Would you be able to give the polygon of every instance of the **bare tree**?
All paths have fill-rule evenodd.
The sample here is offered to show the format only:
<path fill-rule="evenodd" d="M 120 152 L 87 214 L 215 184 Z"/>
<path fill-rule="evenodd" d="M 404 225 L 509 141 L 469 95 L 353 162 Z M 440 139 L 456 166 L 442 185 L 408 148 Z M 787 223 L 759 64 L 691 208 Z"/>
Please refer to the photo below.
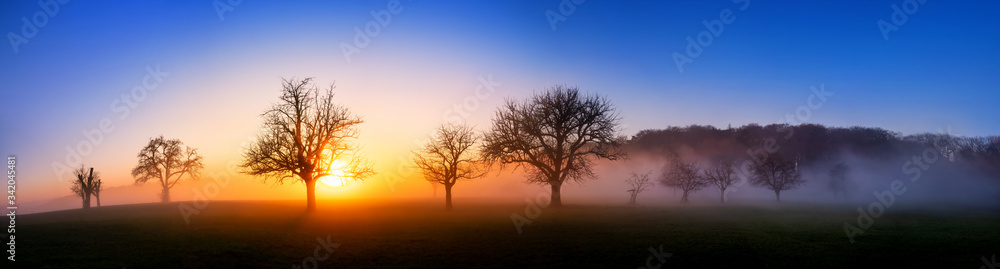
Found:
<path fill-rule="evenodd" d="M 650 181 L 650 176 L 653 171 L 648 171 L 645 173 L 640 174 L 632 171 L 631 175 L 625 181 L 632 189 L 628 190 L 630 194 L 629 204 L 632 205 L 636 204 L 637 197 L 639 193 L 649 190 L 653 185 Z"/>
<path fill-rule="evenodd" d="M 86 209 L 91 207 L 91 195 L 95 194 L 95 190 L 99 184 L 100 180 L 100 174 L 94 172 L 93 167 L 88 170 L 82 165 L 73 172 L 76 178 L 73 182 L 71 189 L 76 195 L 81 197 L 82 201 L 82 208 Z"/>
<path fill-rule="evenodd" d="M 315 192 L 316 181 L 325 176 L 331 176 L 331 165 L 338 160 L 344 164 L 335 174 L 346 180 L 364 180 L 374 175 L 373 164 L 358 152 L 360 147 L 355 141 L 359 135 L 357 127 L 364 121 L 359 117 L 354 115 L 345 107 L 334 103 L 332 84 L 321 97 L 319 89 L 311 85 L 312 78 L 298 80 L 294 79 L 283 79 L 283 87 L 280 102 L 261 115 L 264 119 L 263 130 L 252 144 L 244 150 L 241 172 L 250 175 L 263 177 L 265 182 L 272 179 L 275 184 L 283 184 L 289 179 L 306 184 L 307 211 L 316 211 Z"/>
<path fill-rule="evenodd" d="M 704 177 L 718 188 L 720 192 L 720 199 L 721 203 L 725 203 L 726 198 L 725 197 L 727 188 L 737 183 L 739 179 L 736 174 L 734 162 L 731 160 L 719 160 L 710 168 L 706 169 L 704 172 Z"/>
<path fill-rule="evenodd" d="M 848 177 L 848 173 L 851 172 L 849 168 L 845 163 L 841 162 L 832 167 L 829 173 L 829 180 L 827 185 L 827 189 L 831 191 L 836 199 L 839 194 L 843 194 L 845 198 L 848 194 L 848 191 L 854 187 L 852 183 Z"/>
<path fill-rule="evenodd" d="M 135 184 L 141 185 L 152 179 L 156 179 L 161 187 L 161 202 L 170 202 L 170 189 L 186 176 L 193 180 L 199 179 L 201 170 L 203 166 L 203 158 L 198 154 L 196 149 L 185 146 L 179 139 L 165 139 L 162 135 L 151 139 L 147 145 L 141 149 L 138 155 L 139 161 L 137 166 L 133 168 L 131 174 L 135 179 Z"/>
<path fill-rule="evenodd" d="M 659 180 L 662 185 L 683 191 L 681 203 L 688 203 L 688 197 L 690 192 L 702 189 L 710 184 L 700 173 L 697 163 L 691 162 L 689 163 L 677 160 L 670 165 L 666 166 Z"/>
<path fill-rule="evenodd" d="M 577 87 L 555 86 L 522 102 L 507 100 L 506 104 L 497 111 L 492 121 L 492 129 L 485 134 L 482 153 L 489 162 L 501 164 L 501 168 L 513 163 L 514 169 L 521 168 L 528 172 L 527 181 L 551 186 L 551 206 L 556 207 L 562 206 L 560 188 L 568 180 L 580 182 L 594 177 L 592 169 L 595 159 L 604 159 L 615 160 L 626 156 L 619 150 L 622 140 L 616 137 L 620 118 L 609 100 L 597 95 L 582 95 Z"/>
<path fill-rule="evenodd" d="M 95 183 L 93 190 L 94 197 L 96 198 L 96 206 L 99 207 L 101 206 L 100 193 L 103 189 L 102 183 L 102 179 L 98 178 Z"/>
<path fill-rule="evenodd" d="M 486 174 L 486 167 L 476 152 L 474 147 L 479 139 L 477 135 L 471 127 L 464 125 L 447 124 L 439 127 L 436 133 L 426 145 L 418 151 L 414 152 L 414 162 L 423 172 L 425 179 L 433 184 L 440 184 L 445 187 L 446 195 L 446 209 L 450 211 L 453 207 L 452 202 L 452 187 L 460 180 L 466 180 L 480 178 Z"/>
<path fill-rule="evenodd" d="M 780 192 L 786 190 L 791 190 L 797 188 L 806 182 L 801 176 L 800 172 L 798 171 L 795 163 L 784 159 L 776 154 L 769 154 L 765 159 L 759 162 L 755 162 L 751 167 L 752 176 L 750 179 L 750 183 L 756 186 L 763 187 L 774 191 L 776 196 L 776 200 L 780 202 Z"/>

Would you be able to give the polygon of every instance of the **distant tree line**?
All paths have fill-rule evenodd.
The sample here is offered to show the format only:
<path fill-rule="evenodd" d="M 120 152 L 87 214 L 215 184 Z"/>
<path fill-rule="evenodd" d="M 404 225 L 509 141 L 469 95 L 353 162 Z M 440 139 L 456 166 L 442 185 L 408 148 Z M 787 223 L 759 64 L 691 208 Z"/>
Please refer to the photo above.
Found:
<path fill-rule="evenodd" d="M 819 180 L 834 195 L 846 196 L 857 187 L 851 180 L 852 169 L 844 162 L 850 158 L 905 163 L 910 156 L 918 156 L 930 148 L 946 161 L 947 167 L 940 169 L 942 174 L 957 170 L 993 178 L 1000 182 L 1000 136 L 964 137 L 947 134 L 924 133 L 906 136 L 880 128 L 866 127 L 831 127 L 815 124 L 790 125 L 784 124 L 759 125 L 750 124 L 741 127 L 720 129 L 712 126 L 697 125 L 640 131 L 625 144 L 628 155 L 652 155 L 667 160 L 660 178 L 662 185 L 684 191 L 682 201 L 687 202 L 687 192 L 699 190 L 716 181 L 724 196 L 726 187 L 735 183 L 716 176 L 731 169 L 739 176 L 746 178 L 753 185 L 773 190 L 780 201 L 780 191 L 794 189 L 810 180 Z M 900 173 L 900 166 L 888 165 L 876 174 L 889 176 Z M 801 172 L 804 168 L 826 175 L 822 178 L 802 178 Z M 717 160 L 741 160 L 737 162 L 721 162 Z"/>

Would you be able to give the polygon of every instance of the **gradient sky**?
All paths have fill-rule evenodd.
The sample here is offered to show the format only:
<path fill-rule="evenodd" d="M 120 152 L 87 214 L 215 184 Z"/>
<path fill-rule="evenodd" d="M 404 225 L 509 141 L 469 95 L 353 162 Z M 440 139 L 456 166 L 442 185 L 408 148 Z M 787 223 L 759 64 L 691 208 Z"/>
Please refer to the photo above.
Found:
<path fill-rule="evenodd" d="M 278 99 L 281 77 L 315 77 L 320 87 L 336 83 L 337 99 L 368 121 L 361 128 L 361 142 L 381 173 L 349 193 L 361 196 L 427 195 L 430 189 L 419 177 L 400 168 L 408 159 L 409 150 L 419 144 L 456 104 L 477 100 L 466 121 L 485 129 L 494 110 L 506 98 L 522 98 L 553 84 L 568 84 L 608 96 L 619 108 L 627 136 L 644 129 L 693 124 L 734 125 L 775 123 L 805 104 L 813 84 L 835 93 L 807 122 L 837 126 L 875 126 L 910 134 L 949 128 L 961 135 L 1000 135 L 1000 21 L 996 15 L 1000 1 L 927 1 L 884 40 L 877 21 L 892 22 L 893 5 L 902 6 L 905 1 L 751 1 L 745 11 L 731 1 L 585 1 L 552 29 L 545 12 L 559 12 L 560 1 L 401 1 L 402 10 L 347 63 L 340 44 L 353 43 L 357 28 L 375 20 L 369 12 L 385 10 L 388 1 L 243 1 L 221 17 L 210 1 L 70 1 L 15 50 L 9 41 L 0 47 L 0 79 L 3 107 L 0 153 L 18 155 L 21 202 L 69 195 L 69 183 L 55 174 L 51 164 L 66 161 L 67 149 L 87 140 L 82 130 L 96 129 L 104 118 L 115 126 L 82 160 L 104 173 L 108 186 L 129 185 L 137 151 L 151 138 L 162 134 L 198 148 L 206 160 L 206 174 L 231 172 L 224 165 L 239 160 L 240 145 L 255 134 L 261 122 L 258 115 Z M 670 55 L 684 52 L 688 38 L 706 30 L 703 20 L 715 20 L 727 8 L 736 18 L 680 73 Z M 234 184 L 222 198 L 301 198 L 301 185 L 270 187 L 233 173 Z M 0 31 L 22 36 L 23 18 L 45 11 L 34 1 L 0 2 Z M 149 66 L 170 74 L 123 118 L 114 101 L 143 83 Z M 492 94 L 479 100 L 474 93 L 482 77 L 500 84 Z M 520 179 L 471 184 L 470 188 L 520 187 Z M 399 176 L 407 180 L 390 188 L 389 179 Z M 327 190 L 326 197 L 346 194 Z"/>

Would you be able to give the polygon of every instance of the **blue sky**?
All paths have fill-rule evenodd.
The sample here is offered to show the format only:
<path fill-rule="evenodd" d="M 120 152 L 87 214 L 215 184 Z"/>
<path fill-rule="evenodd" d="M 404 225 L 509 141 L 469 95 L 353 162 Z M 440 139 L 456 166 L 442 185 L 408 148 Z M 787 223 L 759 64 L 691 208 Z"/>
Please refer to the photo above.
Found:
<path fill-rule="evenodd" d="M 835 126 L 876 126 L 909 134 L 948 128 L 961 135 L 1000 135 L 1000 92 L 1000 25 L 998 1 L 926 1 L 885 39 L 876 22 L 893 20 L 893 4 L 901 8 L 907 1 L 750 1 L 745 10 L 732 1 L 584 1 L 553 28 L 545 12 L 558 12 L 562 1 L 401 1 L 402 10 L 348 64 L 340 45 L 353 42 L 356 27 L 363 27 L 391 1 L 267 1 L 245 0 L 220 16 L 210 1 L 72 1 L 65 4 L 15 53 L 9 41 L 0 46 L 0 81 L 4 103 L 0 150 L 27 158 L 27 169 L 47 178 L 52 174 L 49 164 L 64 159 L 65 147 L 84 139 L 80 131 L 96 127 L 103 118 L 113 119 L 116 130 L 86 158 L 92 163 L 115 163 L 123 155 L 131 158 L 146 138 L 161 134 L 178 136 L 213 151 L 211 144 L 233 148 L 257 127 L 257 113 L 273 100 L 281 77 L 316 77 L 321 84 L 337 83 L 343 101 L 368 119 L 370 141 L 411 141 L 427 134 L 447 108 L 464 101 L 481 76 L 493 76 L 504 85 L 467 118 L 475 125 L 486 126 L 494 108 L 506 98 L 520 98 L 554 84 L 568 84 L 608 96 L 620 109 L 626 134 L 673 125 L 775 123 L 805 104 L 812 86 L 822 85 L 835 94 L 806 121 Z M 716 20 L 725 9 L 735 18 L 680 73 L 671 54 L 686 50 L 687 39 L 707 30 L 702 22 Z M 158 67 L 171 74 L 124 120 L 113 109 L 113 101 L 143 82 L 147 67 Z M 33 1 L 3 1 L 0 10 L 0 28 L 10 42 L 10 34 L 22 35 L 23 19 L 45 10 Z M 384 151 L 407 146 L 387 142 Z"/>

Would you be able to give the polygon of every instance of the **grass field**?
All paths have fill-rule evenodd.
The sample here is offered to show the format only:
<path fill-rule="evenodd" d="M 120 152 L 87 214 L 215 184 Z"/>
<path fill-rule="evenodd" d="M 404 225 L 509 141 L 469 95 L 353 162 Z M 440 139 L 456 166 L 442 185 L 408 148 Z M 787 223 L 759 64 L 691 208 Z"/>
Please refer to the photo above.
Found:
<path fill-rule="evenodd" d="M 636 268 L 645 265 L 653 246 L 671 254 L 660 268 L 907 268 L 981 268 L 982 258 L 1000 253 L 1000 213 L 971 211 L 946 214 L 908 210 L 889 211 L 851 245 L 841 226 L 858 218 L 852 208 L 822 209 L 799 205 L 637 207 L 572 205 L 562 208 L 547 208 L 519 235 L 511 220 L 511 213 L 524 214 L 525 204 L 493 204 L 483 201 L 459 201 L 454 212 L 444 212 L 439 201 L 421 200 L 402 200 L 394 202 L 354 203 L 321 202 L 318 213 L 303 215 L 304 202 L 211 202 L 205 210 L 185 223 L 176 203 L 116 206 L 25 215 L 17 219 L 17 268 L 289 268 L 314 255 L 318 237 L 341 244 L 326 260 L 317 260 L 319 268 L 447 268 L 451 267 L 560 268 Z"/>

